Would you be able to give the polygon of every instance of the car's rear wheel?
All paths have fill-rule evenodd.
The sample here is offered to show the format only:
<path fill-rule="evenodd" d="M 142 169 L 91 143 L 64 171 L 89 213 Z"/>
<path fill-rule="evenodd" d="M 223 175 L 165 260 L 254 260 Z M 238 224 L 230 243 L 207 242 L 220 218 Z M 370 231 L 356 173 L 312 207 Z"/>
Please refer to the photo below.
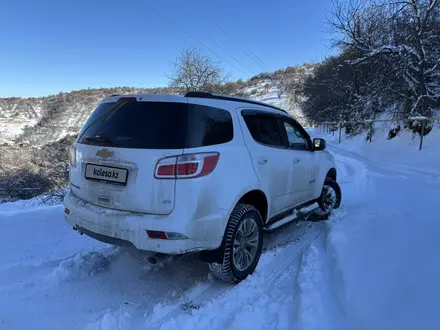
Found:
<path fill-rule="evenodd" d="M 341 202 L 342 196 L 341 189 L 338 183 L 334 180 L 330 178 L 326 178 L 323 186 L 321 194 L 317 201 L 319 208 L 314 214 L 313 219 L 318 220 L 326 220 L 330 216 L 334 209 L 339 208 Z"/>
<path fill-rule="evenodd" d="M 245 279 L 248 275 L 252 274 L 256 267 L 260 258 L 263 241 L 263 221 L 261 215 L 254 206 L 246 204 L 237 204 L 231 215 L 226 229 L 222 247 L 222 259 L 221 263 L 210 263 L 210 269 L 216 277 L 229 282 L 237 283 Z"/>

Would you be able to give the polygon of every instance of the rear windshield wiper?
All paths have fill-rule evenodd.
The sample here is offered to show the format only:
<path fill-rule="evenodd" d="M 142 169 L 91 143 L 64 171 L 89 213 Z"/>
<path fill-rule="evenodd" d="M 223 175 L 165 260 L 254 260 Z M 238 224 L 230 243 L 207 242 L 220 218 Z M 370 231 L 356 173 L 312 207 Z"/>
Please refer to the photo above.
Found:
<path fill-rule="evenodd" d="M 105 143 L 109 145 L 109 146 L 113 146 L 117 147 L 118 145 L 117 143 L 110 139 L 100 135 L 96 135 L 93 137 L 86 137 L 84 138 L 86 141 L 95 142 Z"/>

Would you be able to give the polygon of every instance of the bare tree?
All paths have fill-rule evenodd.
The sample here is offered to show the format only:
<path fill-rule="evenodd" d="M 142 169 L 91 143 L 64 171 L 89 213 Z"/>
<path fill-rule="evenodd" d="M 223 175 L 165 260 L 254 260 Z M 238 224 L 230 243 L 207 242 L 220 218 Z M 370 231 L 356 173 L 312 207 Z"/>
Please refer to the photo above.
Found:
<path fill-rule="evenodd" d="M 169 77 L 170 81 L 169 86 L 175 88 L 181 88 L 187 91 L 203 91 L 210 92 L 219 90 L 221 85 L 226 81 L 226 76 L 219 64 L 209 57 L 201 53 L 197 48 L 192 47 L 183 49 L 181 53 L 173 65 L 173 71 Z"/>

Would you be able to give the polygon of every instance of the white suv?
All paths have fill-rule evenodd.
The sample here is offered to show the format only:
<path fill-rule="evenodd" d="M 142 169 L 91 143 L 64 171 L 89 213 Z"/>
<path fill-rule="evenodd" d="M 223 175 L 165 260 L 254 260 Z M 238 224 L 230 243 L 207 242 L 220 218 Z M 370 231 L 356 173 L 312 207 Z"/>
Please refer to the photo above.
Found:
<path fill-rule="evenodd" d="M 325 149 L 325 139 L 311 139 L 306 131 L 285 111 L 267 104 L 245 99 L 207 93 L 190 92 L 184 95 L 117 95 L 104 99 L 83 126 L 70 152 L 70 189 L 64 201 L 66 220 L 78 231 L 94 238 L 114 245 L 133 246 L 140 250 L 152 251 L 162 254 L 181 254 L 198 251 L 202 260 L 209 262 L 215 275 L 225 280 L 239 282 L 253 272 L 259 260 L 262 248 L 264 230 L 272 230 L 288 222 L 306 218 L 325 219 L 341 202 L 341 190 L 336 181 L 336 171 L 333 158 Z"/>

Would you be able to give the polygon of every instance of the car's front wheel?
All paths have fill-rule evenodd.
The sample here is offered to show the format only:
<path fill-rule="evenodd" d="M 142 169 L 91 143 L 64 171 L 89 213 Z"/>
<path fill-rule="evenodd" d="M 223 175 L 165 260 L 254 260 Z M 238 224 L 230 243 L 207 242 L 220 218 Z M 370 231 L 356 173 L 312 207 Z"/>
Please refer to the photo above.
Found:
<path fill-rule="evenodd" d="M 341 202 L 342 196 L 341 188 L 338 183 L 334 180 L 330 178 L 326 178 L 323 186 L 321 194 L 317 201 L 319 206 L 319 210 L 315 214 L 313 218 L 317 220 L 323 220 L 328 219 L 333 210 L 339 207 Z"/>
<path fill-rule="evenodd" d="M 216 277 L 229 282 L 237 283 L 245 279 L 248 275 L 252 274 L 256 267 L 260 258 L 263 242 L 263 221 L 261 215 L 254 206 L 246 204 L 237 204 L 230 217 L 225 233 L 224 240 L 222 246 L 222 259 L 221 263 L 210 263 L 210 269 Z"/>

